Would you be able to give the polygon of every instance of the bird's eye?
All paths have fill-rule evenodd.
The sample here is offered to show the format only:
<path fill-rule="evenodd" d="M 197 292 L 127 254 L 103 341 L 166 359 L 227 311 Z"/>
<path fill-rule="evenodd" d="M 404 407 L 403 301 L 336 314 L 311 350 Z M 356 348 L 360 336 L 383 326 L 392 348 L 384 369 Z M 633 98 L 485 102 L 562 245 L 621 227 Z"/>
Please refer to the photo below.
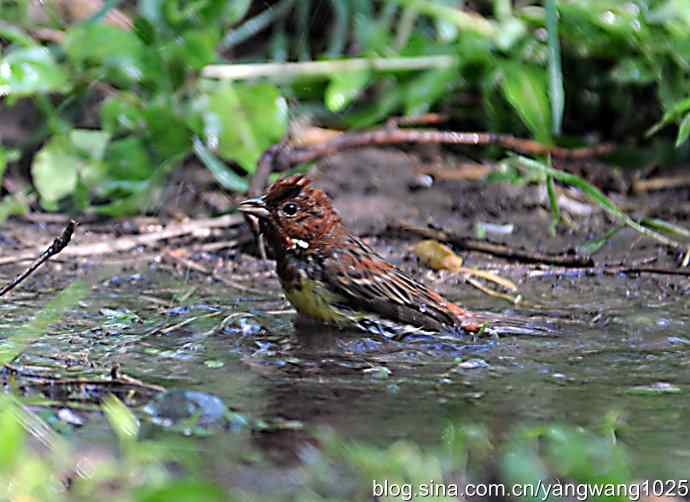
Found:
<path fill-rule="evenodd" d="M 285 215 L 289 216 L 293 216 L 297 213 L 298 209 L 297 205 L 293 203 L 287 203 L 282 207 L 282 211 Z"/>

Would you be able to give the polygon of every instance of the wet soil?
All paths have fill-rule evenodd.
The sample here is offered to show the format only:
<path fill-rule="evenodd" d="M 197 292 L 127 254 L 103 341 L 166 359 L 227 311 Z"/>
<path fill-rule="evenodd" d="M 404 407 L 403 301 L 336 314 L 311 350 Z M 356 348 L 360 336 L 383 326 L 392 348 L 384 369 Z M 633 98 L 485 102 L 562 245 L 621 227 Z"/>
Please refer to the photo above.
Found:
<path fill-rule="evenodd" d="M 562 422 L 597 427 L 607 415 L 619 414 L 624 422 L 620 439 L 631 448 L 638 477 L 683 478 L 690 467 L 690 367 L 690 310 L 688 277 L 641 274 L 608 274 L 519 263 L 476 253 L 463 253 L 466 265 L 494 272 L 516 282 L 524 302 L 516 306 L 472 288 L 461 276 L 423 269 L 411 253 L 412 240 L 390 238 L 383 230 L 398 221 L 438 227 L 472 237 L 478 224 L 513 225 L 512 233 L 487 233 L 489 239 L 534 250 L 560 252 L 604 233 L 613 223 L 605 213 L 592 206 L 571 213 L 555 238 L 548 235 L 549 212 L 545 196 L 539 187 L 463 180 L 427 182 L 421 157 L 400 151 L 367 149 L 333 157 L 321 163 L 315 173 L 316 183 L 331 194 L 346 223 L 394 262 L 471 310 L 517 313 L 547 324 L 550 330 L 523 336 L 450 339 L 428 338 L 398 342 L 356 333 L 334 332 L 322 327 L 297 327 L 272 271 L 272 262 L 258 259 L 247 245 L 214 251 L 199 250 L 198 244 L 246 236 L 246 227 L 215 229 L 201 236 L 185 236 L 109 256 L 61 257 L 47 264 L 0 304 L 0 339 L 6 339 L 25 328 L 59 291 L 77 281 L 84 286 L 12 364 L 44 377 L 106 379 L 113 368 L 146 384 L 217 395 L 232 410 L 256 422 L 254 427 L 225 428 L 197 441 L 207 454 L 208 470 L 226 484 L 271 491 L 289 487 L 305 446 L 317 443 L 312 431 L 327 425 L 346 438 L 386 444 L 402 437 L 434 445 L 447 422 L 486 424 L 499 438 L 520 423 Z M 649 263 L 674 267 L 679 255 L 629 230 L 621 230 L 596 256 L 597 263 Z M 86 406 L 100 397 L 94 393 L 55 395 L 29 385 L 23 389 L 60 418 L 59 410 L 68 407 L 85 422 L 72 432 L 76 442 L 106 435 L 103 424 Z M 0 227 L 0 258 L 48 243 L 60 232 L 61 224 L 15 220 Z M 618 200 L 677 223 L 688 224 L 681 208 L 689 193 L 680 189 Z M 82 226 L 74 241 L 74 246 L 146 230 L 155 220 L 140 220 L 127 222 L 97 222 Z M 186 258 L 253 290 L 238 290 L 168 257 L 182 249 L 194 250 Z M 167 433 L 160 421 L 150 420 L 145 433 L 155 438 Z M 22 264 L 0 265 L 0 280 L 9 279 Z M 249 452 L 255 452 L 272 461 L 252 469 Z"/>

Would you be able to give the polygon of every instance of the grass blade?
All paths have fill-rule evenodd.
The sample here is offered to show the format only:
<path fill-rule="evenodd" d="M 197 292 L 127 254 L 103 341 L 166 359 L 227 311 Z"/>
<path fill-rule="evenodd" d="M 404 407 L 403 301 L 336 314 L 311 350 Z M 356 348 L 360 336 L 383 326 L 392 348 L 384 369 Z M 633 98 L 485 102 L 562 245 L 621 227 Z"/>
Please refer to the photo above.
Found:
<path fill-rule="evenodd" d="M 515 167 L 521 169 L 540 173 L 544 176 L 551 176 L 556 180 L 565 184 L 573 186 L 579 189 L 594 202 L 616 219 L 643 235 L 654 239 L 661 243 L 674 248 L 685 251 L 686 246 L 638 223 L 622 211 L 608 198 L 597 188 L 578 176 L 551 167 L 541 162 L 521 156 L 512 156 L 509 162 Z"/>
<path fill-rule="evenodd" d="M 551 106 L 552 122 L 552 131 L 554 135 L 560 135 L 562 121 L 564 110 L 564 89 L 558 33 L 558 16 L 556 4 L 556 0 L 547 0 L 545 5 L 546 17 L 546 26 L 548 34 L 547 45 L 548 43 L 548 75 L 549 97 Z"/>
<path fill-rule="evenodd" d="M 552 175 L 547 175 L 546 180 L 546 184 L 547 192 L 551 213 L 551 219 L 549 227 L 549 232 L 552 237 L 556 235 L 556 231 L 557 227 L 560 222 L 560 210 L 559 208 Z"/>

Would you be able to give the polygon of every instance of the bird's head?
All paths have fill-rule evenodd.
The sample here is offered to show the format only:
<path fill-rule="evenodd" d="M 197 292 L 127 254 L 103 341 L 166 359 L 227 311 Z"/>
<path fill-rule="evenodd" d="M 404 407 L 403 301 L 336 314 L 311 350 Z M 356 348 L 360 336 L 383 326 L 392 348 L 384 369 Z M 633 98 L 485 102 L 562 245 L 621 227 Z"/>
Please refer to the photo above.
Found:
<path fill-rule="evenodd" d="M 303 175 L 295 175 L 278 180 L 270 186 L 263 196 L 243 201 L 238 208 L 241 212 L 258 217 L 261 230 L 267 237 L 275 253 L 290 251 L 304 252 L 315 251 L 331 244 L 343 229 L 341 218 L 333 207 L 329 198 L 323 191 L 310 186 L 310 180 Z"/>

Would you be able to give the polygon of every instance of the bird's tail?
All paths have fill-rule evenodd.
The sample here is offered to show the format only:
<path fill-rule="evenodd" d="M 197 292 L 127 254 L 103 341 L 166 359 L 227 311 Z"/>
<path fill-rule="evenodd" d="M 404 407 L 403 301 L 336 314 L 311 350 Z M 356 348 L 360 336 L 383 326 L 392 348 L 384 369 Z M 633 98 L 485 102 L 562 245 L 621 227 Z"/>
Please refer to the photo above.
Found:
<path fill-rule="evenodd" d="M 477 335 L 483 334 L 504 336 L 508 335 L 513 336 L 553 336 L 557 334 L 559 330 L 556 320 L 538 316 L 533 317 L 515 314 L 503 314 L 488 312 L 468 312 L 462 317 L 461 326 L 464 331 Z"/>

